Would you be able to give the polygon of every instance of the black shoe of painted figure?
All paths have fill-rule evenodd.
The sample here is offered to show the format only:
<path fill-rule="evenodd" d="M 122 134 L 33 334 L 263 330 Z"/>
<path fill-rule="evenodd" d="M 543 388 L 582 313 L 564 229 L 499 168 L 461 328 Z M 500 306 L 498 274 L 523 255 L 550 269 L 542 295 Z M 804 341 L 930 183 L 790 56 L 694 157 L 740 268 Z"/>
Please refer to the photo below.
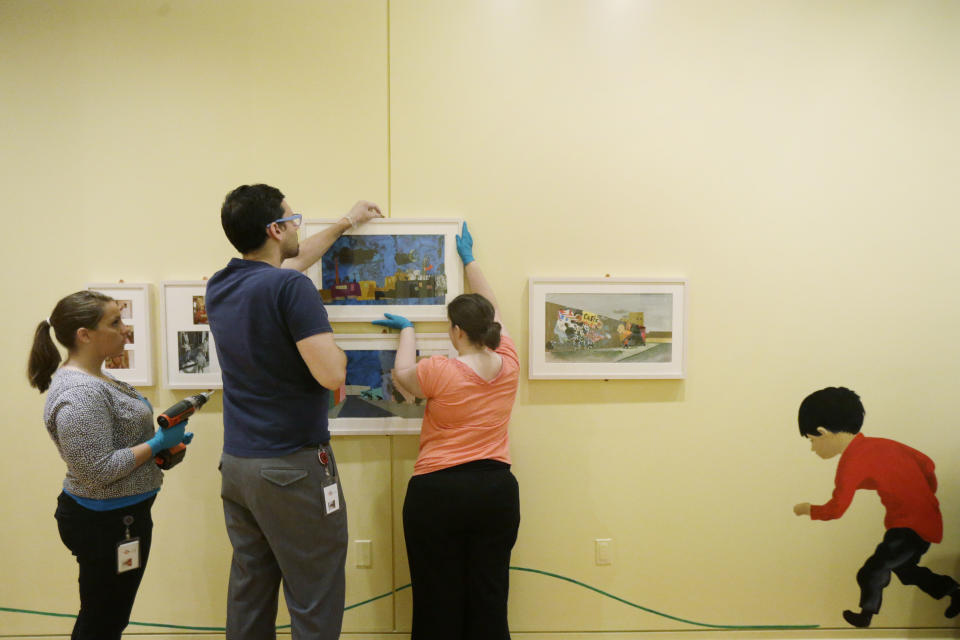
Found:
<path fill-rule="evenodd" d="M 843 618 L 850 624 L 855 627 L 862 628 L 868 627 L 871 621 L 873 615 L 872 613 L 863 611 L 856 613 L 850 610 L 843 610 Z"/>
<path fill-rule="evenodd" d="M 951 602 L 945 612 L 945 616 L 948 618 L 953 618 L 960 615 L 960 588 L 951 593 Z"/>

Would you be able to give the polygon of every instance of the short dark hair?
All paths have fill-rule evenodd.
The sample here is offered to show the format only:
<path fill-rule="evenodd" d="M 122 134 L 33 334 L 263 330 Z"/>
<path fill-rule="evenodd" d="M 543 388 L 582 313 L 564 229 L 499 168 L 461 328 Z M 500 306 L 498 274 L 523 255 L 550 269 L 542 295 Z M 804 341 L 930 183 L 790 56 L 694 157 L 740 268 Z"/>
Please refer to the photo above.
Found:
<path fill-rule="evenodd" d="M 484 297 L 475 293 L 458 295 L 448 306 L 448 316 L 452 324 L 461 328 L 467 335 L 470 342 L 478 346 L 485 346 L 495 350 L 499 345 L 501 336 L 501 324 L 495 321 L 495 310 L 492 304 Z"/>
<path fill-rule="evenodd" d="M 262 247 L 267 238 L 266 227 L 273 221 L 284 216 L 282 202 L 285 196 L 279 189 L 264 184 L 239 186 L 227 195 L 221 209 L 221 222 L 226 235 L 230 242 L 242 255 Z"/>
<path fill-rule="evenodd" d="M 801 403 L 798 414 L 799 429 L 801 436 L 818 436 L 817 427 L 823 427 L 830 432 L 837 433 L 843 432 L 855 434 L 860 432 L 865 416 L 865 410 L 859 396 L 853 391 L 844 387 L 828 387 L 808 395 Z"/>

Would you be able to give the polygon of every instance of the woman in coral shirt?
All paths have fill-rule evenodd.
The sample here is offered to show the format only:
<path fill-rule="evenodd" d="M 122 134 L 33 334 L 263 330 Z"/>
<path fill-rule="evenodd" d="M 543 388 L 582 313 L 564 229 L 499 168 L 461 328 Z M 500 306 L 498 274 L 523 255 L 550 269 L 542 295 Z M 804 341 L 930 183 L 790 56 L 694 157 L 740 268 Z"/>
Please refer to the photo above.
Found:
<path fill-rule="evenodd" d="M 514 343 L 501 324 L 495 297 L 472 254 L 472 239 L 465 223 L 462 236 L 457 236 L 457 246 L 472 293 L 460 295 L 448 305 L 449 335 L 459 357 L 455 358 L 436 356 L 416 362 L 415 333 L 411 321 L 391 313 L 374 323 L 401 330 L 394 380 L 418 397 L 427 398 L 418 456 L 403 506 L 403 522 L 413 590 L 412 640 L 508 639 L 507 604 L 510 553 L 515 543 L 520 520 L 518 483 L 510 470 L 508 426 L 519 382 L 519 361 Z"/>

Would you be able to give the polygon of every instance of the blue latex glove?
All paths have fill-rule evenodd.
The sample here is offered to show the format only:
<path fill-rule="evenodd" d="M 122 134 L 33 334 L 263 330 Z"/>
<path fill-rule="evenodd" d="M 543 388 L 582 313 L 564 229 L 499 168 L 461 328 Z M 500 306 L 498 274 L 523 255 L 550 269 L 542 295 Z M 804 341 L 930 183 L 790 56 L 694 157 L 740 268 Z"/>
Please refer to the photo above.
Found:
<path fill-rule="evenodd" d="M 473 241 L 466 222 L 463 222 L 462 235 L 456 235 L 456 241 L 457 249 L 464 266 L 475 260 L 472 252 L 473 248 Z"/>
<path fill-rule="evenodd" d="M 147 441 L 153 455 L 157 455 L 161 451 L 168 449 L 185 440 L 185 427 L 188 421 L 184 421 L 168 429 L 159 428 L 154 436 Z"/>
<path fill-rule="evenodd" d="M 372 324 L 386 327 L 388 328 L 401 330 L 408 327 L 413 327 L 413 323 L 408 319 L 400 315 L 385 313 L 385 319 L 381 319 L 372 321 Z"/>

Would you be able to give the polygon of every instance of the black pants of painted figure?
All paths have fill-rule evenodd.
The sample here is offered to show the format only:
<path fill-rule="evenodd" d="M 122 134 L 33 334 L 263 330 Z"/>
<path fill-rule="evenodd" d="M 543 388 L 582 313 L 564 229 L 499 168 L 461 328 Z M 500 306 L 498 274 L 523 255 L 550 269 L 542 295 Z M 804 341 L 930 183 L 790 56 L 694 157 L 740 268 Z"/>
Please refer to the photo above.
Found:
<path fill-rule="evenodd" d="M 936 600 L 951 594 L 951 603 L 946 612 L 947 617 L 954 617 L 960 613 L 960 584 L 950 576 L 938 574 L 925 567 L 917 566 L 920 560 L 931 544 L 924 540 L 911 528 L 892 528 L 887 531 L 882 541 L 857 574 L 857 581 L 861 590 L 860 606 L 862 612 L 856 613 L 848 610 L 843 612 L 845 620 L 854 626 L 867 627 L 873 615 L 880 611 L 883 590 L 890 582 L 892 572 L 905 585 L 915 585 Z"/>

